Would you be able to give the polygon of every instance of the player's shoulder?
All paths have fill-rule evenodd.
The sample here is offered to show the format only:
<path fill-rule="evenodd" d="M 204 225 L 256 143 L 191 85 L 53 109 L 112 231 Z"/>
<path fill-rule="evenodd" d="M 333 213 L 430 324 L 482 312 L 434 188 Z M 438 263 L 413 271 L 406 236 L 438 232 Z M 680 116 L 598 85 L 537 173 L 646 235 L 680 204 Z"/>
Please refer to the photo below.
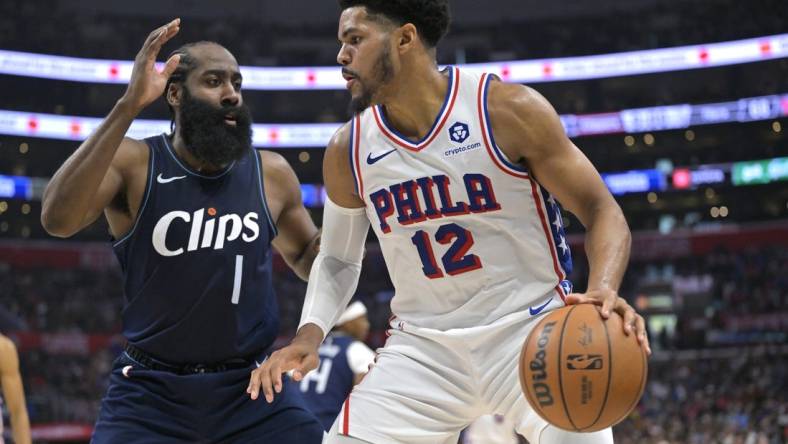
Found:
<path fill-rule="evenodd" d="M 549 103 L 539 92 L 528 86 L 515 83 L 507 83 L 496 79 L 491 81 L 488 94 L 487 105 L 489 113 L 508 115 L 527 113 L 540 113 L 552 109 Z"/>
<path fill-rule="evenodd" d="M 334 134 L 330 140 L 324 153 L 323 162 L 323 173 L 324 181 L 328 195 L 331 201 L 344 208 L 358 208 L 364 206 L 364 202 L 359 198 L 351 165 L 349 161 L 351 131 L 353 119 L 340 127 Z"/>
<path fill-rule="evenodd" d="M 0 335 L 0 374 L 8 372 L 12 373 L 18 370 L 18 356 L 17 349 L 13 341 L 9 338 L 3 335 Z"/>
<path fill-rule="evenodd" d="M 489 118 L 494 130 L 498 144 L 503 147 L 512 147 L 519 146 L 522 150 L 526 147 L 531 150 L 541 146 L 549 147 L 556 139 L 557 134 L 563 135 L 564 131 L 558 116 L 551 104 L 537 91 L 525 85 L 505 83 L 500 81 L 493 81 L 490 87 L 487 103 Z M 520 153 L 507 153 L 515 157 L 519 157 Z"/>
<path fill-rule="evenodd" d="M 338 128 L 332 136 L 327 146 L 327 153 L 335 154 L 337 151 L 346 154 L 350 141 L 353 120 L 350 120 Z"/>
<path fill-rule="evenodd" d="M 149 153 L 149 145 L 145 140 L 141 140 L 135 139 L 128 137 L 124 137 L 119 147 L 118 151 L 127 155 L 137 155 L 137 156 Z"/>
<path fill-rule="evenodd" d="M 13 341 L 9 338 L 3 335 L 0 335 L 0 357 L 6 357 L 10 354 L 16 353 L 16 347 Z"/>
<path fill-rule="evenodd" d="M 333 172 L 343 172 L 349 170 L 348 155 L 350 145 L 351 131 L 353 120 L 350 120 L 337 129 L 330 139 L 324 154 L 324 166 L 328 165 L 339 169 Z"/>
<path fill-rule="evenodd" d="M 298 179 L 292 167 L 285 157 L 278 153 L 272 151 L 262 150 L 256 150 L 258 159 L 262 167 L 262 170 L 267 184 L 272 183 L 278 186 L 298 186 Z"/>
<path fill-rule="evenodd" d="M 150 150 L 148 144 L 143 140 L 139 140 L 127 137 L 124 137 L 116 152 L 114 161 L 113 161 L 116 166 L 127 167 L 132 167 L 142 165 L 147 165 L 150 154 Z"/>
<path fill-rule="evenodd" d="M 354 372 L 355 373 L 365 373 L 368 369 L 370 363 L 374 362 L 375 356 L 375 352 L 363 342 L 358 340 L 354 340 L 347 345 L 345 353 L 349 365 Z"/>
<path fill-rule="evenodd" d="M 291 169 L 290 166 L 285 157 L 278 153 L 273 151 L 263 150 L 256 150 L 258 159 L 266 171 L 277 172 L 281 172 L 282 170 Z"/>

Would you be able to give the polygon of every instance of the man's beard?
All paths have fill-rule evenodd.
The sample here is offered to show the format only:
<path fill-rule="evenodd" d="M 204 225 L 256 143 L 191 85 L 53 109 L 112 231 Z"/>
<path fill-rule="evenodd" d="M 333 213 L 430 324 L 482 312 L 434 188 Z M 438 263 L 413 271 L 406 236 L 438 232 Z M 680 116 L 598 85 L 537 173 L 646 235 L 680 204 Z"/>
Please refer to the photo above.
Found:
<path fill-rule="evenodd" d="M 183 87 L 183 93 L 180 111 L 180 132 L 186 147 L 197 159 L 217 167 L 223 167 L 242 157 L 252 147 L 252 120 L 250 112 L 246 105 L 217 107 L 203 100 L 196 98 L 190 94 L 187 88 Z M 234 117 L 236 126 L 228 125 L 225 119 L 228 114 Z"/>
<path fill-rule="evenodd" d="M 384 48 L 374 65 L 372 75 L 374 78 L 369 84 L 357 76 L 355 77 L 361 88 L 361 94 L 357 97 L 352 97 L 349 106 L 349 111 L 351 115 L 359 113 L 368 108 L 372 103 L 374 93 L 389 81 L 393 75 L 393 66 L 391 60 L 391 53 L 388 46 L 384 46 Z"/>

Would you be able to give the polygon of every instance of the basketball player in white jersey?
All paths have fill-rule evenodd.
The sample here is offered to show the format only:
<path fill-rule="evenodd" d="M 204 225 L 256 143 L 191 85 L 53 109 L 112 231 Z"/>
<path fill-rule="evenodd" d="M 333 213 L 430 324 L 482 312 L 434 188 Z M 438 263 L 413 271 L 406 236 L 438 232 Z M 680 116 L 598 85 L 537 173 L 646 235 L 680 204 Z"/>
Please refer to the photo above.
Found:
<path fill-rule="evenodd" d="M 19 361 L 16 346 L 8 337 L 0 335 L 0 382 L 3 397 L 0 401 L 0 411 L 4 401 L 9 412 L 11 425 L 11 435 L 15 444 L 31 444 L 31 434 L 22 381 L 19 369 Z M 3 434 L 2 415 L 0 413 L 0 444 L 4 443 Z"/>
<path fill-rule="evenodd" d="M 483 414 L 501 414 L 532 444 L 581 443 L 612 443 L 611 429 L 585 435 L 567 432 L 545 423 L 528 405 L 519 386 L 517 363 L 522 343 L 541 315 L 566 304 L 595 303 L 606 318 L 613 310 L 623 316 L 625 333 L 634 335 L 649 350 L 643 320 L 617 293 L 629 257 L 630 233 L 623 214 L 591 163 L 566 136 L 557 114 L 545 99 L 528 87 L 500 82 L 495 76 L 449 67 L 443 70 L 437 67 L 435 46 L 449 28 L 448 0 L 339 0 L 342 10 L 338 33 L 341 45 L 338 57 L 357 115 L 334 135 L 324 156 L 324 177 L 329 199 L 325 207 L 321 250 L 311 271 L 300 327 L 294 340 L 252 373 L 248 391 L 254 400 L 262 393 L 269 403 L 282 386 L 281 374 L 293 368 L 296 381 L 318 364 L 318 345 L 343 311 L 357 286 L 367 231 L 370 224 L 377 235 L 395 290 L 390 336 L 372 369 L 348 397 L 326 440 L 331 443 L 456 443 L 461 430 Z M 556 200 L 577 216 L 587 229 L 586 248 L 591 269 L 586 294 L 573 294 L 566 278 L 571 260 Z"/>

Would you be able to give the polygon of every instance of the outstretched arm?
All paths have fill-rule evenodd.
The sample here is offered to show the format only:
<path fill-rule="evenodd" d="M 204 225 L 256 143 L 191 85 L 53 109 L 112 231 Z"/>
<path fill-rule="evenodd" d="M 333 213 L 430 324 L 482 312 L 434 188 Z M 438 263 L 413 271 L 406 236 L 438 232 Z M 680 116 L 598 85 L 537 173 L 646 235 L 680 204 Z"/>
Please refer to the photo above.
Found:
<path fill-rule="evenodd" d="M 328 147 L 324 159 L 324 177 L 329 199 L 325 204 L 320 251 L 311 269 L 300 326 L 296 335 L 289 345 L 275 352 L 260 367 L 253 371 L 247 391 L 253 399 L 257 399 L 261 389 L 268 403 L 273 401 L 274 392 L 279 393 L 282 387 L 282 374 L 294 369 L 293 378 L 298 381 L 308 372 L 317 367 L 319 360 L 317 352 L 320 344 L 347 305 L 357 286 L 369 223 L 363 208 L 363 202 L 355 194 L 355 188 L 347 160 L 348 138 L 346 125 L 336 133 Z"/>
<path fill-rule="evenodd" d="M 644 321 L 617 293 L 629 260 L 631 235 L 622 211 L 606 187 L 599 174 L 589 160 L 568 138 L 557 114 L 544 97 L 527 87 L 494 81 L 491 85 L 488 104 L 491 123 L 500 147 L 510 159 L 527 165 L 533 177 L 556 197 L 566 209 L 575 214 L 587 230 L 586 247 L 590 268 L 587 293 L 569 295 L 568 303 L 594 303 L 601 306 L 601 314 L 606 318 L 613 309 L 624 317 L 625 332 L 636 331 L 639 341 L 649 350 Z"/>
<path fill-rule="evenodd" d="M 364 210 L 364 203 L 357 194 L 353 176 L 348 160 L 348 154 L 350 126 L 346 123 L 332 138 L 324 155 L 323 173 L 328 199 L 324 209 L 323 234 L 320 259 L 324 267 L 322 274 L 317 269 L 310 277 L 299 332 L 303 330 L 312 331 L 316 325 L 321 331 L 320 341 L 330 331 L 337 319 L 345 309 L 357 286 L 369 223 Z M 328 276 L 326 272 L 332 274 L 336 285 L 332 288 L 325 288 Z"/>
<path fill-rule="evenodd" d="M 15 443 L 23 444 L 31 442 L 30 426 L 25 401 L 22 379 L 19 370 L 19 364 L 18 357 L 15 345 L 8 338 L 0 337 L 0 384 L 3 390 L 3 396 L 6 402 L 10 414 L 12 435 Z"/>
<path fill-rule="evenodd" d="M 66 161 L 53 176 L 43 193 L 41 221 L 46 231 L 55 236 L 68 237 L 95 221 L 101 213 L 125 187 L 125 166 L 131 163 L 140 142 L 123 138 L 132 122 L 142 109 L 162 95 L 167 79 L 178 65 L 179 56 L 175 55 L 167 63 L 163 72 L 159 73 L 154 66 L 156 57 L 162 45 L 178 32 L 180 21 L 177 19 L 151 32 L 136 58 L 128 89 L 99 127 Z"/>

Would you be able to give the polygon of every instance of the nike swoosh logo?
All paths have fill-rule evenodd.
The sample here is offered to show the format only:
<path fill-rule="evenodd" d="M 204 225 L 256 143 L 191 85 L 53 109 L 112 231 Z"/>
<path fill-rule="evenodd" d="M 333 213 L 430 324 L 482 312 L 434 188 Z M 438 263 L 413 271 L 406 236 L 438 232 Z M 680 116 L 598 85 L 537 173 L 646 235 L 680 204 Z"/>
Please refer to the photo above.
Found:
<path fill-rule="evenodd" d="M 529 307 L 529 311 L 530 315 L 534 316 L 538 314 L 545 308 L 546 308 L 549 303 L 552 302 L 552 296 L 549 300 L 542 305 L 538 307 L 534 308 L 535 307 Z"/>
<path fill-rule="evenodd" d="M 188 176 L 176 176 L 168 178 L 163 178 L 161 172 L 157 177 L 157 181 L 158 183 L 163 184 L 169 183 L 180 179 L 186 178 Z"/>
<path fill-rule="evenodd" d="M 367 159 L 367 163 L 370 165 L 374 164 L 395 151 L 396 151 L 396 149 L 392 149 L 392 150 L 386 152 L 376 157 L 372 157 L 372 153 L 369 153 Z"/>

